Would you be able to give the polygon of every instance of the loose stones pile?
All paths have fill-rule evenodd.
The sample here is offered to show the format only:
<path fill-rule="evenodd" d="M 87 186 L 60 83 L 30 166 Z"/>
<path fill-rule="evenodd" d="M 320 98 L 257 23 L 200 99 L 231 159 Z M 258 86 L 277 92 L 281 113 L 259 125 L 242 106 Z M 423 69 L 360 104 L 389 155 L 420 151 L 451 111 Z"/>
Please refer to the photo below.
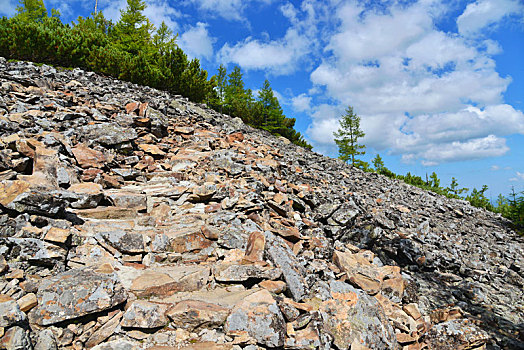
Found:
<path fill-rule="evenodd" d="M 369 174 L 304 149 L 177 96 L 78 70 L 67 71 L 25 63 L 10 63 L 0 57 L 0 349 L 8 349 L 334 349 L 476 349 L 523 348 L 523 241 L 500 216 L 373 174 Z"/>

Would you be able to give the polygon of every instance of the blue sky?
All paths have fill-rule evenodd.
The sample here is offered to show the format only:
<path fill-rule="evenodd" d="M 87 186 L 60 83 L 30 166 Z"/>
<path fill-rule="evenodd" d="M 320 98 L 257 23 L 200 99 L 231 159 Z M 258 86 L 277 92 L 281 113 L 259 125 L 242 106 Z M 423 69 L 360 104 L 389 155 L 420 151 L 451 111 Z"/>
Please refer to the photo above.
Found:
<path fill-rule="evenodd" d="M 436 171 L 447 186 L 453 176 L 465 187 L 489 186 L 489 195 L 507 194 L 513 185 L 517 191 L 524 191 L 524 0 L 464 0 L 436 1 L 386 0 L 374 1 L 319 0 L 287 1 L 263 0 L 147 0 L 146 15 L 158 26 L 163 20 L 179 35 L 178 43 L 190 56 L 199 58 L 206 69 L 213 75 L 221 62 L 231 70 L 234 65 L 241 66 L 247 87 L 257 90 L 267 77 L 276 92 L 287 116 L 297 118 L 296 127 L 314 147 L 314 151 L 333 156 L 338 155 L 332 134 L 338 127 L 338 120 L 346 107 L 351 104 L 362 119 L 361 125 L 366 134 L 363 142 L 367 147 L 366 161 L 380 153 L 388 167 L 397 173 L 411 172 L 421 176 Z M 47 7 L 59 8 L 66 23 L 93 11 L 95 0 L 44 0 Z M 99 7 L 107 17 L 117 21 L 126 0 L 99 0 Z M 12 15 L 16 6 L 17 0 L 0 0 L 0 15 Z"/>

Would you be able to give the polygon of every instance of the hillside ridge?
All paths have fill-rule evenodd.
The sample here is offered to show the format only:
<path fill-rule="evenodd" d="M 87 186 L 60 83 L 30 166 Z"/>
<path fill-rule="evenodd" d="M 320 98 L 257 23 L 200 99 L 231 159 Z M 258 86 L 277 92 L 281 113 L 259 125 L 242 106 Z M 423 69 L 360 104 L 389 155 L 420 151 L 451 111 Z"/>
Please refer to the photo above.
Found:
<path fill-rule="evenodd" d="M 0 349 L 267 349 L 517 349 L 524 348 L 523 238 L 511 230 L 508 221 L 499 215 L 373 173 L 367 173 L 336 160 L 305 149 L 234 119 L 178 96 L 76 69 L 70 71 L 26 62 L 8 62 L 0 56 L 0 315 Z"/>

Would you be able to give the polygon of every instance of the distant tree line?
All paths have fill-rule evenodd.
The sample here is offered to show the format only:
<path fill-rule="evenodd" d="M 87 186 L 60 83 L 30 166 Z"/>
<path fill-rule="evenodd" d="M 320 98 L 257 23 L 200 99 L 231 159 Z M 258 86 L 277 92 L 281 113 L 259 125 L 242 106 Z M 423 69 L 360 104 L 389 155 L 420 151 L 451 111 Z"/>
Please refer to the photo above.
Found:
<path fill-rule="evenodd" d="M 250 89 L 245 90 L 240 68 L 236 67 L 226 78 L 225 67 L 219 68 L 217 75 L 208 78 L 208 72 L 202 68 L 198 59 L 190 59 L 176 43 L 177 36 L 163 22 L 157 29 L 143 13 L 146 7 L 144 0 L 127 0 L 127 7 L 121 11 L 121 18 L 115 23 L 105 18 L 102 12 L 93 13 L 90 18 L 79 17 L 75 23 L 67 24 L 61 22 L 59 12 L 53 9 L 50 16 L 42 0 L 19 0 L 17 14 L 11 18 L 4 17 L 0 18 L 0 55 L 10 59 L 24 60 L 64 67 L 78 67 L 134 83 L 149 86 L 184 96 L 197 103 L 206 103 L 213 108 L 243 119 L 247 124 L 267 130 L 274 134 L 286 137 L 291 141 L 304 147 L 311 148 L 302 135 L 294 130 L 295 118 L 286 118 L 267 80 L 255 99 Z"/>
<path fill-rule="evenodd" d="M 483 185 L 480 190 L 475 188 L 468 194 L 469 189 L 460 187 L 456 178 L 452 177 L 451 182 L 448 187 L 442 187 L 438 175 L 434 172 L 424 180 L 419 176 L 413 175 L 409 172 L 405 175 L 397 175 L 385 166 L 383 159 L 378 153 L 372 161 L 373 167 L 368 163 L 355 157 L 365 154 L 365 146 L 358 141 L 366 135 L 360 128 L 360 117 L 356 114 L 350 105 L 346 110 L 340 121 L 340 128 L 334 133 L 335 141 L 339 150 L 339 159 L 344 161 L 367 172 L 374 172 L 388 177 L 394 179 L 399 179 L 411 185 L 443 195 L 449 198 L 462 199 L 467 201 L 475 207 L 482 208 L 499 213 L 513 222 L 517 231 L 524 235 L 524 192 L 516 193 L 513 189 L 511 194 L 506 197 L 500 194 L 494 204 L 484 195 L 488 189 L 488 185 Z"/>

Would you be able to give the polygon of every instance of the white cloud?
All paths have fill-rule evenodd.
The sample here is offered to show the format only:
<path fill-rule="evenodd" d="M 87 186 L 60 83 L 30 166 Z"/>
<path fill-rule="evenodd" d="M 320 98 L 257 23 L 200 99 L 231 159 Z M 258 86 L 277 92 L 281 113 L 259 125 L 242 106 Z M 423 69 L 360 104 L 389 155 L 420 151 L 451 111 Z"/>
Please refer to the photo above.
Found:
<path fill-rule="evenodd" d="M 17 4 L 18 3 L 13 0 L 0 0 L 0 15 L 4 15 L 5 16 L 10 17 L 14 15 L 16 11 Z"/>
<path fill-rule="evenodd" d="M 487 26 L 497 23 L 505 17 L 514 14 L 524 15 L 524 4 L 518 0 L 479 0 L 475 2 L 468 4 L 464 12 L 457 18 L 458 31 L 463 35 L 471 35 L 481 30 Z"/>
<path fill-rule="evenodd" d="M 310 76 L 315 87 L 324 89 L 324 98 L 333 99 L 339 111 L 351 104 L 361 118 L 361 126 L 366 135 L 362 143 L 377 150 L 387 149 L 393 154 L 401 155 L 404 161 L 421 160 L 425 165 L 462 160 L 498 156 L 509 151 L 504 136 L 517 133 L 524 134 L 524 114 L 503 102 L 503 94 L 511 81 L 510 77 L 501 77 L 497 72 L 493 55 L 501 52 L 499 44 L 492 40 L 472 40 L 457 34 L 440 31 L 435 24 L 438 16 L 446 12 L 441 8 L 435 8 L 433 1 L 421 1 L 406 6 L 395 3 L 385 11 L 370 11 L 354 3 L 344 3 L 335 10 L 340 23 L 326 45 L 327 55 Z M 343 113 L 333 116 L 313 108 L 312 123 L 307 133 L 316 147 L 332 147 L 335 121 Z M 293 12 L 289 11 L 288 17 L 293 18 Z"/>
<path fill-rule="evenodd" d="M 211 59 L 213 55 L 213 44 L 216 40 L 210 36 L 207 28 L 207 24 L 201 22 L 197 22 L 196 26 L 192 27 L 181 35 L 179 38 L 178 43 L 183 50 L 191 57 Z"/>
<path fill-rule="evenodd" d="M 189 0 L 196 5 L 202 10 L 210 13 L 215 14 L 225 19 L 229 20 L 246 21 L 243 14 L 246 7 L 252 3 L 257 3 L 268 4 L 272 2 L 272 0 Z"/>
<path fill-rule="evenodd" d="M 299 9 L 288 3 L 280 7 L 281 12 L 291 23 L 284 36 L 273 40 L 265 33 L 263 40 L 251 37 L 246 38 L 234 44 L 226 43 L 218 53 L 218 60 L 223 64 L 232 63 L 237 64 L 246 70 L 265 70 L 274 75 L 291 74 L 300 69 L 305 69 L 313 58 L 320 54 L 320 41 L 318 37 L 319 23 L 325 20 L 327 7 L 321 2 L 313 0 L 305 0 Z"/>
<path fill-rule="evenodd" d="M 517 170 L 515 177 L 509 179 L 509 181 L 515 182 L 520 181 L 524 181 L 524 173 L 518 172 Z"/>
<path fill-rule="evenodd" d="M 243 41 L 231 46 L 227 43 L 223 46 L 219 52 L 219 61 L 223 63 L 234 63 L 240 65 L 244 70 L 255 69 L 266 69 L 275 74 L 288 74 L 296 70 L 297 66 L 297 60 L 302 57 L 308 49 L 308 40 L 293 29 L 289 29 L 283 39 L 263 42 L 249 37 Z"/>
<path fill-rule="evenodd" d="M 292 98 L 292 105 L 295 111 L 300 112 L 302 112 L 307 111 L 311 109 L 311 106 L 312 98 L 304 93 Z"/>
<path fill-rule="evenodd" d="M 491 171 L 497 171 L 501 169 L 500 166 L 496 165 L 492 165 L 490 168 Z"/>

